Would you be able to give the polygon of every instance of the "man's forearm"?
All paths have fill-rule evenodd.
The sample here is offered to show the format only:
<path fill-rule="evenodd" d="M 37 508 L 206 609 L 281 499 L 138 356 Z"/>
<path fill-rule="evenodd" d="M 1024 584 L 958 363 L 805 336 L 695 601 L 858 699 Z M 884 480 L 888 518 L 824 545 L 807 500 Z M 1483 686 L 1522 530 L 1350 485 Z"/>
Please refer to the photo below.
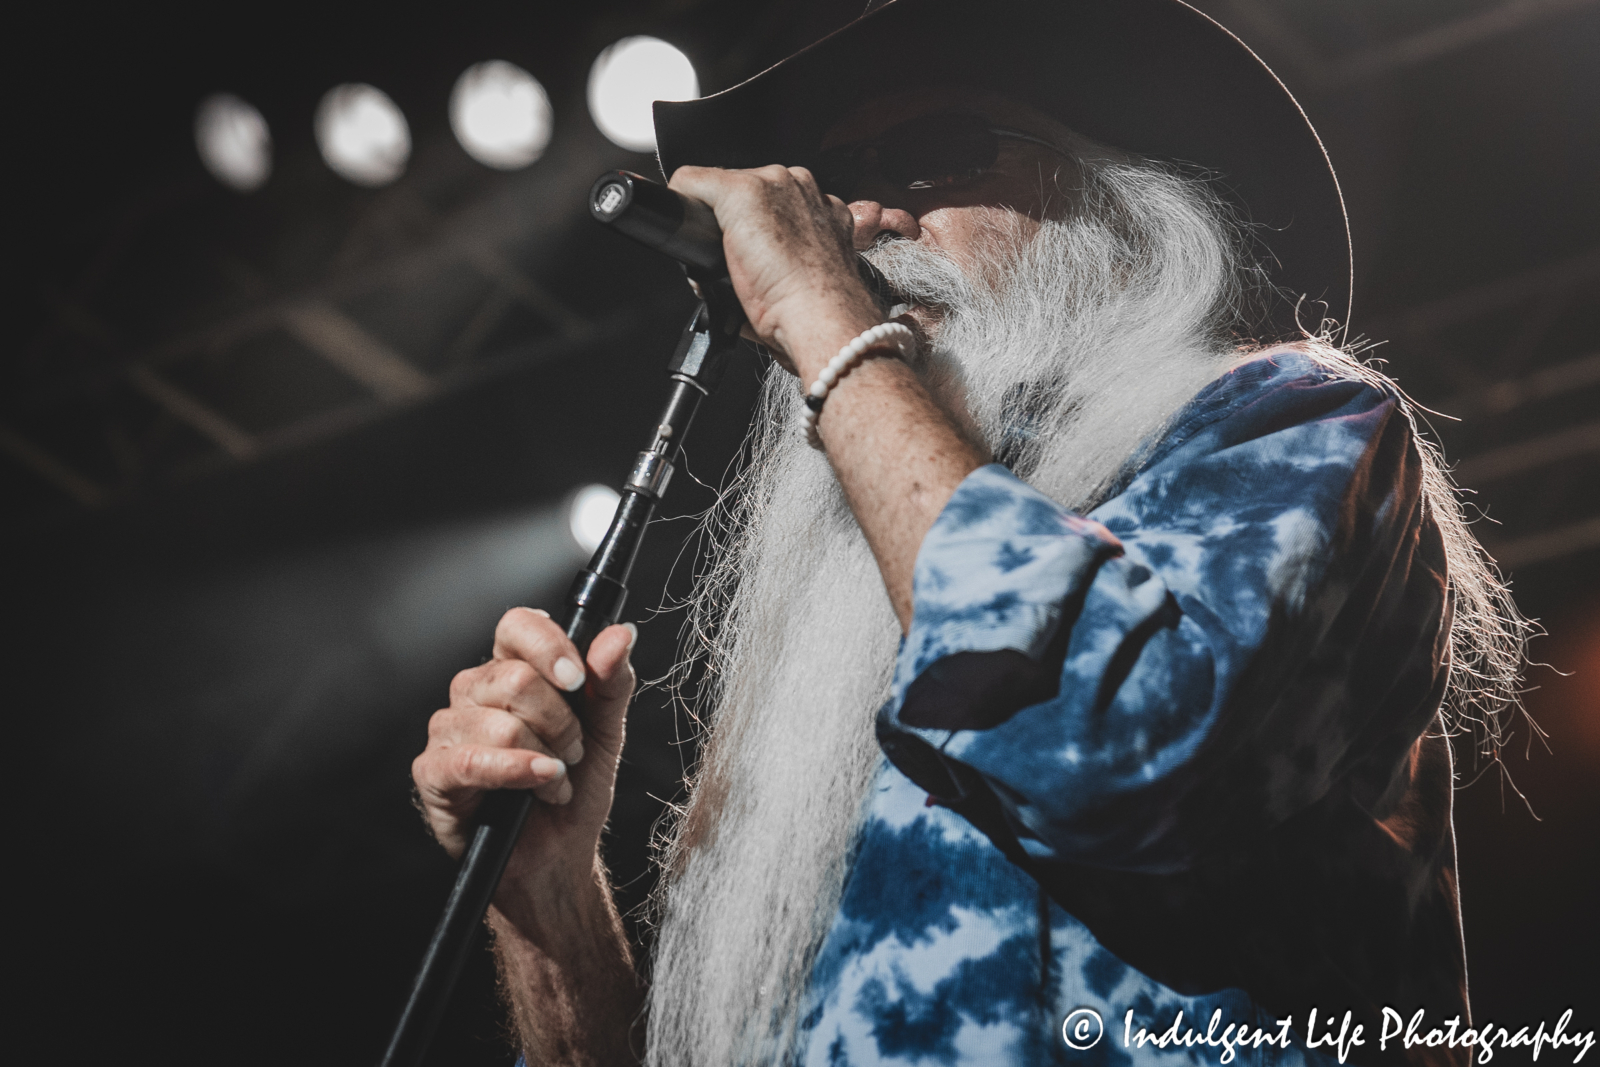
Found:
<path fill-rule="evenodd" d="M 989 459 L 983 447 L 973 442 L 940 406 L 910 367 L 895 359 L 868 358 L 843 379 L 826 400 L 819 429 L 844 492 L 878 562 L 893 607 L 903 629 L 909 628 L 912 611 L 912 578 L 915 559 L 922 540 L 961 481 Z M 808 385 L 837 349 L 878 318 L 858 312 L 853 317 L 844 315 L 807 337 L 795 360 L 804 385 Z"/>
<path fill-rule="evenodd" d="M 546 893 L 543 899 L 529 901 L 528 913 L 537 913 L 537 921 L 519 914 L 516 921 L 497 905 L 488 912 L 502 989 L 529 1066 L 619 1067 L 638 1063 L 642 1052 L 642 991 L 604 869 L 596 860 L 594 883 L 569 894 Z"/>

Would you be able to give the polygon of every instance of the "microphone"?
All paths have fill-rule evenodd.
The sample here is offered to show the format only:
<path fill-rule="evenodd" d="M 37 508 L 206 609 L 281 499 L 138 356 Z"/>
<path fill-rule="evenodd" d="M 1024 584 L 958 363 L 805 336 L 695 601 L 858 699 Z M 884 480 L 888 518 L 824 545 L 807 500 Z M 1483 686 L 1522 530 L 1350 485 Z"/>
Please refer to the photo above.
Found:
<path fill-rule="evenodd" d="M 618 170 L 602 174 L 590 188 L 589 205 L 592 217 L 645 246 L 679 261 L 694 280 L 727 280 L 728 272 L 722 244 L 722 232 L 710 206 L 633 172 Z M 882 274 L 858 253 L 857 262 L 861 276 L 884 312 L 901 301 Z"/>

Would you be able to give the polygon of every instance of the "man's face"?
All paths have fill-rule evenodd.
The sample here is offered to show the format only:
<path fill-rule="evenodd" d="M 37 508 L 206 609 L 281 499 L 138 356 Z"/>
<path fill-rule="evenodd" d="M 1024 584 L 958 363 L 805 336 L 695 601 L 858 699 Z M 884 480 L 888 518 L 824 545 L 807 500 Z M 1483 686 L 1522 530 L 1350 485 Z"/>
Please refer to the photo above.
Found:
<path fill-rule="evenodd" d="M 844 193 L 850 197 L 855 247 L 863 251 L 888 232 L 947 252 L 970 277 L 980 277 L 997 256 L 996 239 L 1028 241 L 1045 218 L 1063 213 L 1065 192 L 1079 186 L 1077 164 L 1063 151 L 1017 137 L 997 136 L 998 154 L 993 164 L 974 177 L 925 188 L 909 188 L 871 170 Z M 823 141 L 823 149 L 874 142 L 882 134 L 919 117 L 948 113 L 981 116 L 990 126 L 1008 128 L 1063 148 L 1081 140 L 1067 128 L 1033 108 L 994 93 L 952 87 L 902 93 L 880 98 L 861 106 L 831 129 Z M 912 312 L 921 321 L 929 316 L 925 308 Z"/>

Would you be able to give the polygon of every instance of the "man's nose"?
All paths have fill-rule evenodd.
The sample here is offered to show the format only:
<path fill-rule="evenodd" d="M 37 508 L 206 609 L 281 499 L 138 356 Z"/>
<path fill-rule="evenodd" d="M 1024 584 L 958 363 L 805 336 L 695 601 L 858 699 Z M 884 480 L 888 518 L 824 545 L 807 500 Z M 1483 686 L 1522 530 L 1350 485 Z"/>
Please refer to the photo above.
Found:
<path fill-rule="evenodd" d="M 857 251 L 868 250 L 881 233 L 891 232 L 908 239 L 915 240 L 920 236 L 920 226 L 914 217 L 904 209 L 886 208 L 876 201 L 855 201 L 848 205 L 854 221 L 853 246 Z"/>

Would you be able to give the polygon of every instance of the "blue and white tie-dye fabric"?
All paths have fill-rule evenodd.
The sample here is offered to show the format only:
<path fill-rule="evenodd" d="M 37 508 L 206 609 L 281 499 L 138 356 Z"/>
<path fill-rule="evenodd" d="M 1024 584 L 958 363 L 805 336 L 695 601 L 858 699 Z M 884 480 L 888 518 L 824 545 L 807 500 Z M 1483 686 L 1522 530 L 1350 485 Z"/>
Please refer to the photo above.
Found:
<path fill-rule="evenodd" d="M 1074 515 L 998 466 L 979 468 L 959 486 L 921 546 L 914 575 L 914 614 L 878 730 L 886 759 L 866 811 L 837 917 L 814 965 L 793 1060 L 808 1064 L 1323 1063 L 1303 1042 L 1310 1009 L 1374 1018 L 1382 1005 L 1465 1010 L 1464 967 L 1455 899 L 1448 749 L 1424 734 L 1437 713 L 1447 672 L 1448 601 L 1442 544 L 1421 500 L 1419 453 L 1398 397 L 1289 350 L 1247 362 L 1206 388 L 1089 516 Z M 1211 1016 L 1277 1033 L 1275 1019 L 1293 1019 L 1293 1039 L 1241 1048 L 1125 1042 L 1128 1035 L 1163 1033 L 1179 1013 L 1202 1034 Z M 1076 1050 L 1063 1038 L 1063 1020 L 1083 1008 L 1104 1021 L 1104 1039 Z M 1396 1061 L 1395 1047 L 1377 1050 L 1375 1017 L 1348 1063 Z"/>

